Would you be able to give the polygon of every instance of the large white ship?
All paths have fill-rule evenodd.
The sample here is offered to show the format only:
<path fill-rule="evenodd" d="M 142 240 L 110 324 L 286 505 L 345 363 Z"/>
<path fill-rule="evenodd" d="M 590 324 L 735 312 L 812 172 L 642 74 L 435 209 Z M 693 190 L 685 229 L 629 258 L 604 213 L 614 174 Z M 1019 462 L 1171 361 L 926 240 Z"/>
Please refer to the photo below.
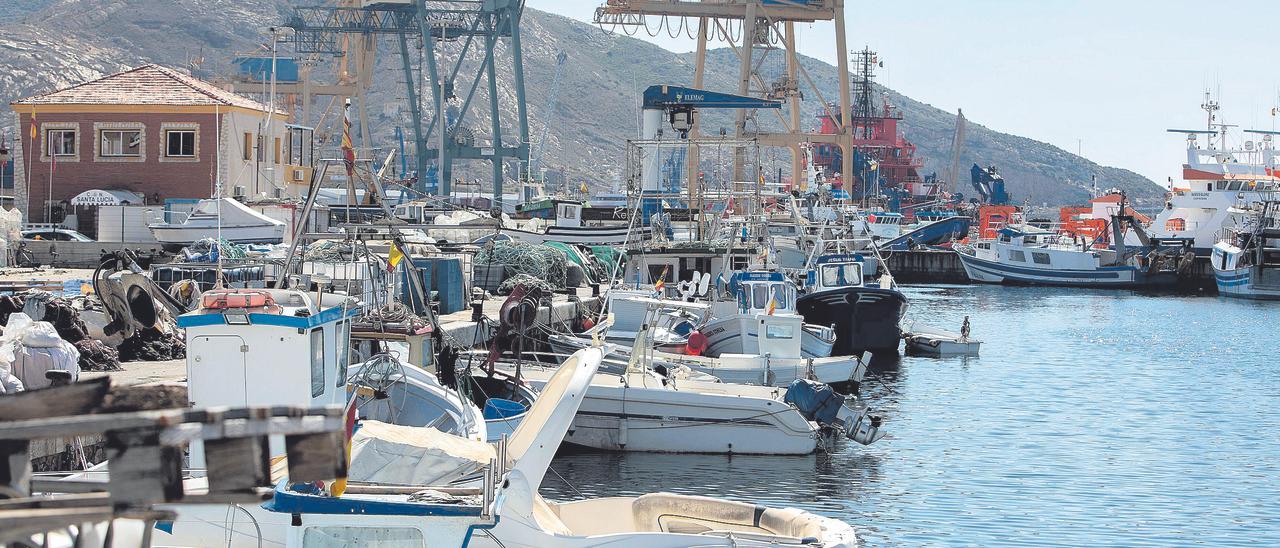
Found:
<path fill-rule="evenodd" d="M 1280 131 L 1244 130 L 1243 141 L 1237 148 L 1228 147 L 1228 125 L 1218 122 L 1215 114 L 1220 106 L 1207 95 L 1202 108 L 1208 112 L 1208 125 L 1206 130 L 1168 130 L 1186 136 L 1188 158 L 1183 166 L 1182 183 L 1173 183 L 1165 209 L 1157 214 L 1149 229 L 1153 242 L 1158 245 L 1189 246 L 1199 255 L 1208 256 L 1223 229 L 1242 226 L 1247 220 L 1249 206 L 1274 196 L 1280 185 L 1280 164 L 1274 140 Z M 1139 245 L 1138 239 L 1132 231 L 1126 235 L 1126 245 Z"/>

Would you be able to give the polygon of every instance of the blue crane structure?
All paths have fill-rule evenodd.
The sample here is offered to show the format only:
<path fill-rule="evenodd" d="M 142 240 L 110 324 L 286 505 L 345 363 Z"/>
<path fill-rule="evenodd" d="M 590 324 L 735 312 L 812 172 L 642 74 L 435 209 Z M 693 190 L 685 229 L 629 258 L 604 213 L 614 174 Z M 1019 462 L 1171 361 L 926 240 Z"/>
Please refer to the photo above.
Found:
<path fill-rule="evenodd" d="M 678 139 L 687 140 L 691 129 L 697 124 L 697 110 L 709 108 L 734 109 L 779 109 L 783 106 L 781 101 L 671 85 L 654 85 L 645 90 L 642 97 L 642 139 L 651 141 L 662 140 L 664 123 L 677 133 Z M 679 194 L 679 172 L 685 159 L 683 154 L 669 162 L 667 169 L 660 168 L 660 159 L 656 151 L 647 157 L 642 173 L 641 194 Z M 661 207 L 661 198 L 643 198 L 641 210 L 644 220 L 647 224 L 651 215 L 658 212 Z M 664 171 L 668 174 L 666 184 L 661 184 Z"/>
<path fill-rule="evenodd" d="M 994 205 L 1005 205 L 1009 203 L 1010 197 L 1005 188 L 1005 181 L 998 173 L 994 165 L 986 169 L 975 163 L 971 169 L 971 181 L 972 185 L 981 197 L 982 203 Z"/>
<path fill-rule="evenodd" d="M 454 160 L 480 160 L 492 163 L 495 201 L 502 198 L 504 160 L 529 161 L 529 132 L 519 26 L 525 0 L 388 0 L 361 2 L 357 5 L 295 7 L 284 26 L 294 29 L 293 43 L 298 54 L 344 55 L 344 39 L 353 36 L 393 36 L 398 39 L 410 113 L 418 191 L 450 196 Z M 481 81 L 487 84 L 491 132 L 489 143 L 478 143 L 465 124 Z M 425 128 L 416 83 L 423 67 L 415 71 L 409 49 L 411 38 L 417 48 L 425 48 L 423 58 L 434 109 Z M 509 52 L 515 108 L 504 109 L 497 88 L 496 67 L 500 50 Z M 517 136 L 504 140 L 502 112 L 514 110 Z M 439 66 L 436 53 L 450 44 L 456 51 L 456 59 L 451 66 Z M 438 186 L 428 188 L 426 161 L 436 160 Z M 445 109 L 449 99 L 460 99 L 461 107 Z M 463 74 L 464 64 L 473 67 Z"/>
<path fill-rule="evenodd" d="M 546 111 L 544 115 L 546 119 L 536 142 L 536 149 L 531 153 L 527 177 L 531 178 L 539 172 L 545 152 L 549 129 L 555 118 L 555 111 L 557 107 L 561 81 L 563 74 L 563 68 L 569 55 L 562 51 L 556 56 L 556 65 Z M 530 195 L 522 197 L 526 200 L 531 199 Z"/>

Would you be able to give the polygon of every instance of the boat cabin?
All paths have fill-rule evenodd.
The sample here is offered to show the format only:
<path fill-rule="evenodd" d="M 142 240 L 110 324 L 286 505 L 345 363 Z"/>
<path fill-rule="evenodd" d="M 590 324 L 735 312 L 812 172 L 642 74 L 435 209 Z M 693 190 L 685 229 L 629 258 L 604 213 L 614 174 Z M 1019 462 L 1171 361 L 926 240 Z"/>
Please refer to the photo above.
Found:
<path fill-rule="evenodd" d="M 737 272 L 729 281 L 729 293 L 736 298 L 736 313 L 747 314 L 794 314 L 797 291 L 795 284 L 779 272 Z"/>
<path fill-rule="evenodd" d="M 188 400 L 194 408 L 261 406 L 304 406 L 345 405 L 349 399 L 346 380 L 350 357 L 349 344 L 351 320 L 360 310 L 357 301 L 344 295 L 326 294 L 319 296 L 302 291 L 266 289 L 210 290 L 202 295 L 201 306 L 196 310 L 179 316 L 176 323 L 186 331 Z M 192 467 L 203 466 L 203 454 L 196 444 L 192 445 Z M 283 452 L 283 445 L 277 448 L 273 441 L 272 454 Z"/>
<path fill-rule="evenodd" d="M 864 285 L 864 257 L 856 254 L 839 254 L 837 255 L 827 255 L 819 257 L 814 268 L 806 272 L 805 287 L 808 292 L 815 292 L 846 287 L 856 287 Z"/>
<path fill-rule="evenodd" d="M 536 218 L 554 221 L 553 226 L 562 227 L 581 227 L 583 205 L 581 201 L 549 198 L 517 205 L 517 218 L 531 219 Z"/>

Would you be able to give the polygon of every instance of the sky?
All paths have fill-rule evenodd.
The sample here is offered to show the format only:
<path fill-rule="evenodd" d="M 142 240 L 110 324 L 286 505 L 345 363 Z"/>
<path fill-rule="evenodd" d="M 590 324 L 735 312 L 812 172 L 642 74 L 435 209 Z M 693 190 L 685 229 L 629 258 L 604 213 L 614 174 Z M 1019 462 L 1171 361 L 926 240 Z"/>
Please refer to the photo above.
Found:
<path fill-rule="evenodd" d="M 1104 165 L 1131 169 L 1161 184 L 1180 175 L 1185 156 L 1185 141 L 1167 128 L 1203 129 L 1207 121 L 1201 106 L 1207 89 L 1221 105 L 1220 120 L 1237 126 L 1228 143 L 1241 144 L 1240 129 L 1280 129 L 1280 120 L 1270 114 L 1280 103 L 1280 64 L 1276 64 L 1280 0 L 1241 0 L 1230 3 L 1230 11 L 1216 7 L 1216 2 L 1173 0 L 919 0 L 911 2 L 874 2 L 845 0 L 849 50 L 870 46 L 885 63 L 877 81 L 907 96 L 953 113 L 959 108 L 972 123 L 1054 144 Z M 801 24 L 798 45 L 802 54 L 835 63 L 833 23 Z M 528 0 L 527 6 L 589 22 L 601 0 Z M 691 51 L 696 45 L 689 39 L 651 38 L 645 39 L 676 52 Z"/>

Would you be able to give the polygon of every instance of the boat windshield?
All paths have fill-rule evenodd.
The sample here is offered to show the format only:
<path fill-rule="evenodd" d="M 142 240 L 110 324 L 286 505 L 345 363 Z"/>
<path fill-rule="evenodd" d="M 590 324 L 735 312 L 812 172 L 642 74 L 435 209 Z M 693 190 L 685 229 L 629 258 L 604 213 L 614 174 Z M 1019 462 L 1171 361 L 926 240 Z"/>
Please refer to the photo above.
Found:
<path fill-rule="evenodd" d="M 762 309 L 767 307 L 768 297 L 768 286 L 765 284 L 752 284 L 752 294 L 753 308 Z"/>
<path fill-rule="evenodd" d="M 860 265 L 853 263 L 837 264 L 823 265 L 821 271 L 822 281 L 823 287 L 840 287 L 860 284 L 861 278 Z"/>
<path fill-rule="evenodd" d="M 776 301 L 776 307 L 780 309 L 784 309 L 788 308 L 788 298 L 786 284 L 772 284 L 774 298 Z"/>

